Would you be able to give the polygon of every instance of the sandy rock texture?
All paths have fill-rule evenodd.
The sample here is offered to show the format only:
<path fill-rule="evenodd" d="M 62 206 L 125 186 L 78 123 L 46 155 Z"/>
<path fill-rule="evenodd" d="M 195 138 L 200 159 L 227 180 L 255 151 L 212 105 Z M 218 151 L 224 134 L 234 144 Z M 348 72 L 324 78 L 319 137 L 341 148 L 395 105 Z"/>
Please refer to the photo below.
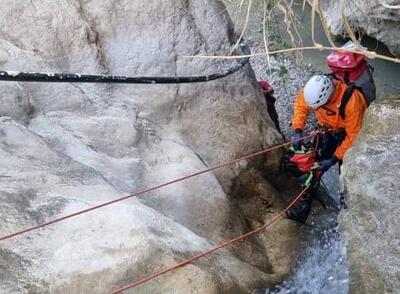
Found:
<path fill-rule="evenodd" d="M 343 25 L 342 10 L 355 31 L 362 34 L 364 33 L 386 44 L 391 52 L 400 57 L 400 32 L 399 28 L 400 20 L 400 10 L 391 8 L 389 6 L 398 6 L 399 2 L 396 0 L 388 0 L 384 1 L 376 0 L 363 0 L 343 1 L 345 0 L 336 1 L 322 0 L 321 5 L 322 11 L 333 34 L 338 35 L 342 34 L 345 30 Z M 312 1 L 308 0 L 310 4 Z"/>
<path fill-rule="evenodd" d="M 400 123 L 400 95 L 376 101 L 370 106 L 364 119 L 363 128 L 354 146 L 345 157 L 343 168 L 343 179 L 349 207 L 341 217 L 340 224 L 347 243 L 347 252 L 350 264 L 351 278 L 350 289 L 352 293 L 397 293 L 400 286 L 400 219 L 399 215 L 400 205 L 399 191 L 400 187 L 399 179 L 400 161 L 400 137 L 399 133 Z"/>
<path fill-rule="evenodd" d="M 265 111 L 265 105 L 250 66 L 246 67 L 239 72 L 225 79 L 203 84 L 187 85 L 123 85 L 19 83 L 0 83 L 1 108 L 0 133 L 0 236 L 110 200 L 128 193 L 199 171 L 209 166 L 278 144 L 282 139 Z M 267 174 L 278 171 L 280 152 L 275 152 L 265 157 L 231 166 L 89 214 L 0 243 L 0 293 L 106 293 L 210 248 L 214 244 L 248 231 L 282 209 L 292 195 L 276 189 L 266 181 Z M 219 1 L 77 0 L 43 1 L 5 0 L 0 3 L 0 64 L 5 70 L 21 71 L 66 72 L 144 76 L 166 76 L 197 75 L 219 72 L 232 65 L 232 61 L 217 61 L 189 59 L 182 56 L 203 53 L 225 54 L 235 40 L 230 20 Z M 297 226 L 287 220 L 280 224 L 281 234 L 264 235 L 171 274 L 138 289 L 137 293 L 245 293 L 256 287 L 262 287 L 284 275 L 295 261 L 295 252 L 286 242 L 297 232 Z M 252 215 L 256 207 L 260 211 L 255 222 Z"/>

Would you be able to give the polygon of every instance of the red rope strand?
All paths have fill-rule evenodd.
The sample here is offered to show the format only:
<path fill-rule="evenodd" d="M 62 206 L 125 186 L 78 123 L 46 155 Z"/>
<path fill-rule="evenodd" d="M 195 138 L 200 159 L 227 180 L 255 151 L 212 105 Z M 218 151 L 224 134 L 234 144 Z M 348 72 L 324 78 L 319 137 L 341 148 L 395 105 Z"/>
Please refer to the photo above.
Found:
<path fill-rule="evenodd" d="M 112 292 L 112 294 L 122 293 L 123 291 L 134 288 L 138 286 L 154 279 L 169 272 L 176 270 L 189 264 L 203 257 L 210 255 L 216 251 L 222 248 L 247 238 L 254 235 L 258 234 L 273 224 L 283 216 L 303 195 L 308 190 L 309 185 L 302 190 L 286 208 L 275 217 L 267 223 L 260 227 L 252 231 L 245 234 L 219 244 L 211 249 L 184 261 L 166 269 L 137 281 Z"/>
<path fill-rule="evenodd" d="M 93 211 L 109 205 L 129 199 L 161 188 L 179 182 L 186 180 L 193 177 L 198 176 L 229 165 L 254 157 L 288 146 L 293 145 L 294 143 L 312 138 L 322 132 L 317 131 L 305 137 L 278 145 L 258 152 L 247 155 L 237 159 L 232 160 L 192 174 L 146 189 L 106 202 L 86 209 L 82 210 L 76 212 L 41 224 L 12 233 L 0 237 L 0 241 L 2 241 L 36 230 L 50 225 L 56 223 L 69 219 L 73 217 Z"/>

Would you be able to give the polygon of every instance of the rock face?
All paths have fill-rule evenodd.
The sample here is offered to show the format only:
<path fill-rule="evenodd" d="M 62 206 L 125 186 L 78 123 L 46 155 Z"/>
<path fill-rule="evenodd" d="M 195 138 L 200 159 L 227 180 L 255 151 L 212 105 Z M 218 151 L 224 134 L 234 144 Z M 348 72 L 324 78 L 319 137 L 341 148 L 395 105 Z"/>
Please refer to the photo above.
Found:
<path fill-rule="evenodd" d="M 375 102 L 369 108 L 365 118 L 363 128 L 354 146 L 346 155 L 343 168 L 343 180 L 348 197 L 349 207 L 341 218 L 341 225 L 347 241 L 347 248 L 351 274 L 351 293 L 397 293 L 400 288 L 400 200 L 399 196 L 400 184 L 399 180 L 400 162 L 400 95 L 388 99 Z"/>
<path fill-rule="evenodd" d="M 4 235 L 120 196 L 192 173 L 211 165 L 277 144 L 282 140 L 266 113 L 262 95 L 257 88 L 251 69 L 247 67 L 224 80 L 192 85 L 113 85 L 0 83 L 1 102 L 0 139 L 0 235 Z M 243 201 L 248 209 L 253 199 L 262 196 L 265 208 L 260 222 L 285 207 L 281 195 L 266 182 L 255 189 L 248 188 L 265 179 L 258 170 L 265 163 L 260 159 L 239 164 L 171 186 L 137 199 L 130 200 L 0 243 L 0 293 L 105 293 L 206 250 L 215 243 L 251 230 L 239 210 Z M 233 42 L 230 20 L 223 11 L 224 7 L 219 1 L 183 0 L 150 1 L 146 0 L 79 0 L 43 1 L 5 0 L 0 3 L 0 65 L 6 70 L 25 71 L 100 73 L 139 76 L 166 76 L 197 75 L 222 71 L 230 66 L 231 62 L 192 60 L 181 56 L 201 53 L 225 54 Z M 284 246 L 287 234 L 266 235 L 261 238 L 256 238 L 141 287 L 138 293 L 240 293 L 268 283 L 276 273 L 285 274 L 293 261 L 289 246 Z M 279 163 L 279 152 L 267 156 L 268 171 L 276 169 Z M 289 221 L 280 225 L 289 233 L 297 230 Z M 246 187 L 236 184 L 249 169 L 253 175 L 241 181 Z M 286 261 L 267 254 L 278 251 Z M 241 196 L 238 206 L 234 200 L 237 194 Z"/>
<path fill-rule="evenodd" d="M 344 29 L 342 17 L 342 7 L 345 5 L 344 13 L 355 31 L 365 32 L 368 35 L 386 44 L 391 52 L 400 57 L 400 32 L 399 28 L 400 18 L 400 9 L 392 9 L 384 6 L 382 3 L 386 3 L 388 5 L 399 5 L 398 0 L 388 0 L 384 1 L 370 0 L 362 0 L 346 1 L 342 0 L 338 1 L 322 0 L 321 5 L 322 10 L 330 28 L 333 34 L 338 35 L 343 33 Z"/>

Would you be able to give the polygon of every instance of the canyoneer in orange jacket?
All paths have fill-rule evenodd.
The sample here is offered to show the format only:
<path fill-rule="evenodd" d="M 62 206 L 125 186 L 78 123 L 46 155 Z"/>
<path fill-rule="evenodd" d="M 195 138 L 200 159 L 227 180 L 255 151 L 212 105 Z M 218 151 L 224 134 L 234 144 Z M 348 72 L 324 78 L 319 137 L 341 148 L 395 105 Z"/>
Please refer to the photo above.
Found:
<path fill-rule="evenodd" d="M 362 93 L 352 86 L 348 86 L 345 82 L 334 80 L 329 75 L 318 75 L 311 78 L 303 89 L 299 93 L 295 100 L 292 124 L 294 131 L 293 140 L 298 140 L 294 146 L 294 155 L 288 152 L 289 158 L 289 162 L 293 162 L 294 156 L 300 156 L 304 153 L 305 158 L 310 159 L 313 166 L 307 168 L 316 171 L 311 173 L 312 177 L 315 181 L 311 184 L 309 175 L 305 172 L 306 178 L 306 182 L 311 187 L 303 196 L 287 213 L 288 218 L 297 221 L 301 223 L 305 223 L 310 213 L 313 199 L 321 200 L 318 195 L 318 190 L 319 180 L 324 172 L 343 159 L 344 155 L 353 143 L 361 128 L 363 116 L 367 107 L 367 103 Z M 306 125 L 307 117 L 314 110 L 318 123 L 318 128 L 325 131 L 322 135 L 318 135 L 318 148 L 315 153 L 309 153 L 313 158 L 307 156 L 310 144 L 304 145 L 301 141 L 303 131 Z M 296 176 L 304 185 L 303 176 L 296 171 Z M 295 167 L 299 168 L 298 163 Z"/>
<path fill-rule="evenodd" d="M 314 110 L 320 128 L 327 130 L 326 134 L 320 143 L 322 152 L 320 152 L 319 161 L 316 168 L 324 172 L 337 163 L 342 160 L 347 150 L 351 147 L 361 128 L 363 116 L 367 107 L 367 103 L 361 92 L 356 89 L 352 92 L 350 97 L 342 113 L 339 111 L 342 100 L 348 87 L 346 83 L 334 80 L 330 76 L 324 75 L 318 75 L 311 78 L 297 96 L 294 106 L 294 112 L 292 122 L 292 127 L 294 130 L 294 140 L 301 138 L 309 113 Z M 296 144 L 296 148 L 301 147 L 301 142 Z"/>

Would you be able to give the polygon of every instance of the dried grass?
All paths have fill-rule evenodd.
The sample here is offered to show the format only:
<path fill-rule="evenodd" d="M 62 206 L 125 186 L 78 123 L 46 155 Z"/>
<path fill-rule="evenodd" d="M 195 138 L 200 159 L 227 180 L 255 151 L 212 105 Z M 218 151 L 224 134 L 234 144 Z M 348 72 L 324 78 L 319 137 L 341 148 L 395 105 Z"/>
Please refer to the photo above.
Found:
<path fill-rule="evenodd" d="M 268 43 L 268 37 L 266 28 L 267 18 L 267 9 L 268 5 L 267 0 L 263 0 L 263 37 L 265 52 L 267 53 L 269 53 Z M 270 55 L 268 54 L 266 56 L 269 70 L 271 70 Z"/>
<path fill-rule="evenodd" d="M 321 50 L 319 51 L 327 50 L 331 51 L 336 50 L 344 52 L 348 52 L 360 54 L 364 55 L 372 59 L 380 59 L 388 61 L 395 63 L 400 63 L 400 59 L 391 57 L 384 55 L 379 54 L 373 51 L 365 51 L 367 50 L 362 51 L 347 49 L 340 48 L 336 47 L 318 46 L 310 46 L 306 47 L 295 47 L 291 48 L 272 51 L 268 52 L 245 55 L 225 56 L 227 55 L 219 56 L 200 55 L 190 56 L 184 56 L 182 57 L 189 58 L 215 59 L 240 59 L 244 58 L 264 56 L 277 54 L 282 53 L 301 51 L 310 50 Z"/>
<path fill-rule="evenodd" d="M 289 52 L 294 52 L 298 53 L 305 50 L 337 50 L 362 54 L 372 59 L 376 58 L 396 63 L 400 63 L 400 59 L 376 53 L 375 51 L 368 51 L 360 44 L 348 20 L 345 9 L 347 0 L 342 1 L 342 15 L 345 31 L 356 46 L 358 50 L 341 49 L 336 46 L 329 29 L 325 16 L 323 15 L 319 0 L 313 0 L 311 6 L 312 6 L 311 17 L 311 34 L 313 46 L 301 46 L 302 41 L 296 25 L 295 17 L 295 13 L 293 9 L 293 0 L 263 0 L 263 18 L 262 27 L 265 52 L 256 54 L 236 56 L 231 56 L 237 48 L 247 29 L 253 3 L 253 0 L 248 0 L 248 5 L 245 20 L 241 30 L 240 37 L 231 50 L 228 56 L 206 56 L 202 55 L 190 56 L 194 58 L 232 59 L 247 57 L 266 56 L 269 63 L 269 56 L 275 54 Z M 269 51 L 269 33 L 266 27 L 268 20 L 270 20 L 275 11 L 280 11 L 283 15 L 283 22 L 285 25 L 285 33 L 289 36 L 292 46 L 291 48 L 286 48 L 273 51 Z M 323 46 L 315 39 L 315 21 L 316 13 L 318 13 L 325 34 L 330 46 Z M 245 0 L 236 0 L 237 6 L 237 10 L 236 17 L 238 18 L 237 23 L 239 22 L 240 14 Z M 400 5 L 388 5 L 381 1 L 380 4 L 385 7 L 391 9 L 400 9 Z M 303 11 L 307 0 L 303 0 Z M 232 4 L 235 0 L 232 0 L 228 2 Z"/>
<path fill-rule="evenodd" d="M 231 50 L 229 54 L 230 55 L 234 54 L 233 53 L 238 47 L 246 31 L 249 20 L 251 10 L 252 6 L 252 1 L 254 0 L 249 0 L 248 6 L 245 23 L 244 24 L 242 29 L 241 32 L 240 36 L 235 44 Z M 241 0 L 241 6 L 243 2 L 243 1 L 244 0 Z"/>

